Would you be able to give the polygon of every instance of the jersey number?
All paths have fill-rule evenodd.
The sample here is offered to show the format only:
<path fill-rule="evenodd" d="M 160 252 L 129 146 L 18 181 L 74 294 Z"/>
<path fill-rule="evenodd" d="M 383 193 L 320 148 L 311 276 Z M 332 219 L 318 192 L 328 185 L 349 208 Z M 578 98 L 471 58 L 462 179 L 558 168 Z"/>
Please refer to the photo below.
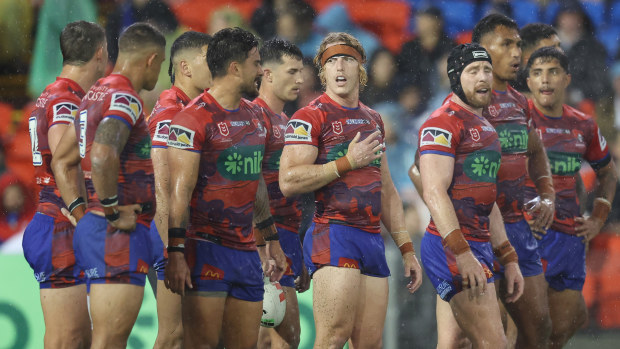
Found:
<path fill-rule="evenodd" d="M 80 134 L 79 141 L 79 151 L 81 158 L 84 158 L 86 154 L 86 140 L 87 118 L 87 110 L 84 110 L 80 112 L 79 117 Z"/>
<path fill-rule="evenodd" d="M 31 148 L 33 160 L 33 166 L 41 166 L 43 163 L 42 155 L 38 148 L 37 122 L 36 117 L 29 117 L 29 131 L 31 143 Z"/>

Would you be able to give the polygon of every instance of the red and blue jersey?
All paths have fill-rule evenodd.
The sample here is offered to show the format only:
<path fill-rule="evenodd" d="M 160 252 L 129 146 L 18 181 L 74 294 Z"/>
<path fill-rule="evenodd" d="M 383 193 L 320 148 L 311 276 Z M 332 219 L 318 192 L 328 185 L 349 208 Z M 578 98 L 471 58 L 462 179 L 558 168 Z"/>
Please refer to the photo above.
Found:
<path fill-rule="evenodd" d="M 265 116 L 262 108 L 242 98 L 239 108 L 232 110 L 225 110 L 208 92 L 204 92 L 195 99 L 172 119 L 168 142 L 168 146 L 200 154 L 199 173 L 190 204 L 190 219 L 187 236 L 192 239 L 218 241 L 225 246 L 241 250 L 256 250 L 252 229 L 252 223 L 255 198 L 265 154 L 265 145 L 269 132 L 265 125 Z"/>
<path fill-rule="evenodd" d="M 522 207 L 524 202 L 524 187 L 527 174 L 528 135 L 532 128 L 529 108 L 527 100 L 523 95 L 508 85 L 506 92 L 493 91 L 491 104 L 483 110 L 483 115 L 494 127 L 498 135 L 501 147 L 501 166 L 497 176 L 497 188 L 498 194 L 497 203 L 505 223 L 514 223 L 523 219 Z"/>
<path fill-rule="evenodd" d="M 296 112 L 288 123 L 285 135 L 285 145 L 300 144 L 312 145 L 318 148 L 316 164 L 324 164 L 346 155 L 349 144 L 359 131 L 361 141 L 379 129 L 381 136 L 377 139 L 383 144 L 385 135 L 383 122 L 379 114 L 361 103 L 355 108 L 348 108 L 341 106 L 324 93 L 305 107 Z M 380 233 L 381 203 L 381 181 L 380 158 L 367 166 L 350 171 L 323 187 L 315 191 L 316 208 L 313 222 L 321 224 L 333 223 L 351 226 L 372 233 Z"/>
<path fill-rule="evenodd" d="M 574 218 L 580 216 L 579 202 L 576 187 L 576 178 L 579 174 L 582 159 L 587 160 L 595 171 L 608 164 L 611 158 L 606 140 L 601 134 L 597 124 L 593 118 L 567 105 L 563 105 L 563 113 L 561 117 L 550 117 L 543 114 L 535 107 L 534 103 L 530 101 L 533 123 L 545 147 L 549 161 L 556 195 L 554 220 L 551 229 L 568 234 L 575 234 L 574 227 Z M 529 177 L 526 182 L 526 199 L 531 199 L 537 196 L 534 183 Z"/>
<path fill-rule="evenodd" d="M 257 98 L 252 102 L 262 107 L 265 111 L 267 128 L 271 130 L 270 135 L 270 140 L 266 146 L 264 159 L 263 176 L 267 186 L 270 203 L 271 214 L 278 226 L 293 232 L 298 232 L 301 221 L 301 204 L 297 197 L 284 197 L 279 186 L 279 171 L 280 159 L 284 145 L 284 136 L 289 119 L 286 115 L 274 113 L 269 107 L 266 102 L 259 98 Z"/>
<path fill-rule="evenodd" d="M 113 74 L 98 80 L 85 95 L 78 111 L 78 122 L 74 122 L 79 144 L 80 156 L 82 157 L 81 166 L 86 178 L 86 185 L 89 197 L 88 210 L 103 211 L 91 179 L 91 159 L 90 152 L 99 123 L 105 118 L 109 117 L 122 121 L 130 130 L 129 138 L 120 154 L 120 170 L 118 176 L 118 195 L 119 205 L 150 203 L 155 204 L 153 167 L 150 157 L 151 142 L 142 106 L 142 102 L 128 78 L 119 74 Z M 153 218 L 153 210 L 138 215 L 137 222 L 148 226 Z"/>
<path fill-rule="evenodd" d="M 419 132 L 419 151 L 421 155 L 428 154 L 435 154 L 453 157 L 455 161 L 452 181 L 447 191 L 455 210 L 462 232 L 467 240 L 485 242 L 490 240 L 489 223 L 489 216 L 497 196 L 496 180 L 501 161 L 501 153 L 500 142 L 495 130 L 488 120 L 476 115 L 454 102 L 449 100 L 433 113 L 422 126 Z M 427 228 L 428 233 L 441 236 L 432 218 Z M 424 171 L 424 167 L 419 170 Z"/>
<path fill-rule="evenodd" d="M 51 167 L 52 154 L 50 149 L 48 135 L 49 129 L 55 125 L 67 125 L 73 123 L 81 100 L 85 93 L 78 83 L 72 80 L 58 77 L 55 82 L 47 86 L 36 102 L 35 108 L 32 112 L 29 119 L 29 128 L 33 161 L 36 183 L 40 186 L 39 203 L 37 211 L 61 220 L 66 220 L 59 210 L 65 206 L 55 182 L 54 176 Z"/>
<path fill-rule="evenodd" d="M 151 136 L 153 148 L 167 148 L 167 144 L 168 140 L 170 123 L 172 118 L 186 106 L 190 102 L 190 98 L 180 89 L 173 85 L 171 88 L 162 92 L 147 120 L 149 132 Z"/>

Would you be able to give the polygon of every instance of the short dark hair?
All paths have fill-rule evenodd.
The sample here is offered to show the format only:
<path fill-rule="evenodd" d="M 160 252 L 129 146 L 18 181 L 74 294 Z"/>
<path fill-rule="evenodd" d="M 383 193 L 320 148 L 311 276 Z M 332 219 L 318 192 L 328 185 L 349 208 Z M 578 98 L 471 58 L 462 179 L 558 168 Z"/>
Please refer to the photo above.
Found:
<path fill-rule="evenodd" d="M 569 63 L 568 58 L 564 52 L 554 47 L 543 47 L 536 50 L 530 57 L 527 63 L 526 69 L 529 77 L 529 72 L 532 66 L 536 60 L 540 58 L 544 62 L 548 62 L 554 59 L 557 59 L 561 66 L 568 75 L 569 73 Z"/>
<path fill-rule="evenodd" d="M 149 46 L 165 47 L 166 43 L 165 37 L 157 28 L 150 24 L 145 22 L 137 22 L 125 29 L 121 34 L 118 41 L 119 53 L 125 52 L 129 53 L 140 50 Z"/>
<path fill-rule="evenodd" d="M 547 39 L 557 34 L 557 33 L 554 27 L 550 25 L 542 23 L 532 23 L 528 24 L 522 28 L 519 33 L 522 40 L 521 43 L 523 51 L 536 46 L 538 42 L 542 40 Z"/>
<path fill-rule="evenodd" d="M 516 22 L 512 19 L 502 14 L 493 13 L 495 14 L 490 14 L 481 19 L 475 26 L 472 33 L 472 43 L 479 43 L 484 35 L 488 33 L 492 32 L 499 26 L 503 26 L 510 29 L 514 29 L 518 31 L 518 26 Z"/>
<path fill-rule="evenodd" d="M 271 62 L 283 63 L 282 56 L 286 56 L 300 60 L 303 60 L 303 55 L 300 49 L 296 45 L 289 41 L 274 38 L 265 42 L 262 46 L 260 50 L 260 54 L 262 63 L 265 64 Z"/>
<path fill-rule="evenodd" d="M 168 73 L 171 79 L 171 83 L 175 84 L 174 83 L 175 78 L 173 66 L 175 57 L 181 52 L 185 50 L 192 49 L 199 49 L 206 45 L 209 45 L 212 38 L 210 35 L 204 33 L 193 31 L 187 31 L 180 35 L 173 43 L 171 47 L 170 58 L 170 62 L 169 66 Z"/>
<path fill-rule="evenodd" d="M 250 52 L 253 48 L 258 47 L 258 39 L 251 33 L 238 27 L 222 29 L 215 34 L 211 41 L 209 49 L 207 53 L 207 62 L 213 78 L 221 77 L 226 75 L 229 64 L 235 61 L 240 62 L 245 61 L 248 57 Z"/>
<path fill-rule="evenodd" d="M 60 34 L 60 46 L 63 58 L 63 65 L 83 65 L 92 59 L 97 50 L 106 39 L 104 29 L 96 23 L 81 20 L 67 24 Z"/>

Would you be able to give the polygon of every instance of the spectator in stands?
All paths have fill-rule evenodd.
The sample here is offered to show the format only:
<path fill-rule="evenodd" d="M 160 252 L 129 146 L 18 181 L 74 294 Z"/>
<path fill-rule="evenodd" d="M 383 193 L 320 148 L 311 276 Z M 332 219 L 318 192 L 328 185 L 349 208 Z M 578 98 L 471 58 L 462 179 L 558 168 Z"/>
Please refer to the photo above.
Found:
<path fill-rule="evenodd" d="M 293 0 L 286 5 L 278 16 L 276 30 L 276 36 L 294 43 L 299 47 L 305 57 L 312 57 L 314 54 L 323 37 L 313 30 L 313 22 L 316 17 L 316 13 L 310 5 L 301 0 Z"/>
<path fill-rule="evenodd" d="M 148 22 L 154 25 L 165 35 L 175 31 L 178 26 L 178 22 L 175 16 L 166 3 L 162 0 L 122 0 L 114 11 L 107 18 L 106 30 L 108 47 L 109 63 L 113 67 L 118 55 L 118 39 L 121 32 L 132 24 L 138 22 Z M 166 61 L 162 65 L 167 66 Z"/>
<path fill-rule="evenodd" d="M 222 29 L 229 28 L 239 27 L 245 29 L 249 29 L 243 18 L 238 10 L 233 7 L 222 6 L 222 7 L 214 11 L 209 17 L 207 21 L 207 34 L 213 35 Z"/>
<path fill-rule="evenodd" d="M 595 36 L 595 29 L 591 20 L 578 0 L 562 2 L 553 24 L 561 41 L 561 46 L 568 56 L 572 79 L 568 89 L 568 104 L 577 105 L 586 99 L 596 102 L 608 95 L 611 87 L 606 64 L 607 53 L 605 48 Z"/>
<path fill-rule="evenodd" d="M 368 72 L 369 79 L 366 87 L 361 92 L 360 100 L 365 104 L 371 107 L 382 102 L 394 100 L 397 94 L 394 84 L 394 80 L 397 70 L 396 60 L 393 54 L 388 50 L 384 48 L 379 48 L 371 57 L 368 64 L 369 69 Z"/>
<path fill-rule="evenodd" d="M 22 232 L 34 215 L 36 206 L 33 197 L 33 195 L 19 178 L 10 172 L 6 172 L 0 176 L 0 244 L 14 235 Z"/>
<path fill-rule="evenodd" d="M 282 12 L 291 0 L 265 0 L 260 7 L 257 8 L 253 14 L 251 20 L 251 28 L 265 41 L 269 40 L 276 36 L 278 15 Z"/>
<path fill-rule="evenodd" d="M 418 11 L 415 17 L 416 21 L 416 35 L 415 39 L 404 44 L 398 60 L 399 70 L 399 76 L 405 75 L 420 82 L 420 86 L 431 86 L 431 88 L 423 91 L 423 98 L 426 100 L 438 90 L 437 86 L 428 85 L 433 82 L 439 81 L 439 74 L 436 69 L 438 61 L 448 53 L 455 44 L 448 36 L 444 29 L 443 17 L 440 10 L 436 7 L 431 6 Z"/>
<path fill-rule="evenodd" d="M 33 8 L 29 0 L 5 0 L 0 2 L 0 47 L 3 47 L 0 51 L 0 73 L 5 74 L 23 73 L 27 70 L 32 41 Z"/>

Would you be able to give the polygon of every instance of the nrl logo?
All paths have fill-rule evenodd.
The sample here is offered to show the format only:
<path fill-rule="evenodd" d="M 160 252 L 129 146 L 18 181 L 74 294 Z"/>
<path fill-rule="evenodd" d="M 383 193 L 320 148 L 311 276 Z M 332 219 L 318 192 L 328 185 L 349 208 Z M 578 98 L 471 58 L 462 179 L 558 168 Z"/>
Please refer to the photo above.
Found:
<path fill-rule="evenodd" d="M 470 128 L 469 131 L 471 136 L 473 140 L 473 141 L 478 142 L 480 140 L 480 136 L 479 131 L 475 128 Z"/>
<path fill-rule="evenodd" d="M 493 116 L 493 117 L 497 117 L 499 114 L 499 113 L 495 105 L 490 105 L 488 108 L 489 114 Z"/>
<path fill-rule="evenodd" d="M 226 123 L 224 122 L 219 122 L 218 125 L 219 131 L 222 136 L 228 136 L 229 134 L 229 129 Z"/>
<path fill-rule="evenodd" d="M 343 131 L 342 123 L 339 121 L 334 121 L 336 122 L 332 122 L 333 133 L 340 135 Z"/>

